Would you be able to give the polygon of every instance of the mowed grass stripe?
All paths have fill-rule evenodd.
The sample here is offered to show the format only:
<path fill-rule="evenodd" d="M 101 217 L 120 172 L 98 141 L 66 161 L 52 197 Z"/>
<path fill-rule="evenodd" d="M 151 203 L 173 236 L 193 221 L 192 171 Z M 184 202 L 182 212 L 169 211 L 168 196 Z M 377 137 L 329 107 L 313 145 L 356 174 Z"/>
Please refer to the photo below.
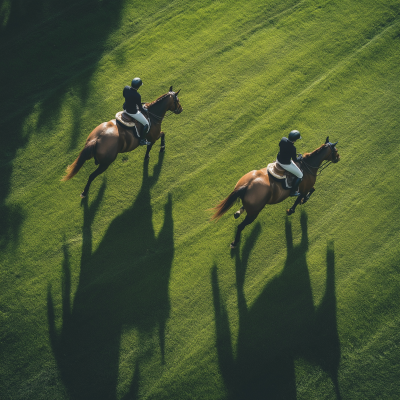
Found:
<path fill-rule="evenodd" d="M 279 110 L 272 114 L 266 113 L 262 122 L 258 122 L 255 127 L 249 127 L 249 130 L 241 135 L 233 141 L 230 141 L 219 154 L 217 154 L 215 158 L 211 159 L 199 168 L 176 181 L 173 185 L 168 187 L 168 191 L 173 190 L 179 186 L 186 187 L 190 181 L 195 182 L 199 179 L 198 174 L 210 174 L 207 170 L 211 171 L 216 168 L 216 164 L 221 167 L 221 171 L 224 171 L 224 175 L 232 183 L 224 185 L 227 186 L 224 196 L 228 194 L 233 188 L 234 183 L 240 178 L 240 174 L 227 173 L 223 170 L 222 166 L 224 162 L 219 160 L 226 160 L 233 152 L 241 154 L 242 150 L 242 147 L 236 151 L 233 150 L 242 146 L 250 136 L 262 133 L 265 129 L 265 125 L 273 124 L 269 121 L 277 122 L 275 121 L 284 121 L 284 114 L 290 114 L 291 109 L 301 108 L 301 104 L 305 97 L 318 97 L 319 94 L 309 93 L 307 88 L 305 93 L 304 91 L 289 100 L 284 106 L 284 108 Z M 330 86 L 329 78 L 333 80 L 335 84 L 338 84 L 337 77 L 330 76 L 333 70 L 337 76 L 338 75 L 346 76 L 355 64 L 359 63 L 359 59 L 355 59 L 349 66 L 347 63 L 350 60 L 347 60 L 345 65 L 341 65 L 339 71 L 339 66 L 334 66 L 331 71 L 326 74 L 330 78 L 325 77 L 326 81 L 320 91 L 324 91 L 326 86 Z M 352 143 L 348 142 L 343 143 L 344 147 L 342 151 L 341 147 L 342 143 L 340 130 L 330 139 L 334 140 L 338 139 L 340 142 L 338 146 L 342 155 L 343 154 L 350 156 L 350 152 L 345 148 Z M 345 207 L 349 199 L 346 197 L 339 197 L 341 207 Z M 331 169 L 324 172 L 324 175 L 331 175 L 330 181 L 334 173 Z M 202 209 L 196 209 L 196 218 L 198 218 L 201 213 Z M 206 229 L 207 225 L 203 225 L 201 228 L 196 227 L 196 235 L 200 228 L 200 230 Z M 320 78 L 311 85 L 314 88 L 315 83 L 322 83 L 322 79 Z M 187 192 L 191 192 L 194 185 L 190 185 L 190 190 L 188 186 Z M 352 195 L 359 201 L 359 197 L 356 192 Z M 365 179 L 371 179 L 371 175 L 364 175 Z M 358 49 L 351 57 L 355 57 L 355 54 L 360 54 Z M 214 203 L 209 204 L 215 204 L 216 200 L 222 199 L 221 198 L 215 198 Z M 274 158 L 274 154 L 271 154 L 271 162 Z M 165 193 L 162 193 L 161 198 L 165 198 Z M 390 186 L 390 183 L 386 183 L 384 187 Z M 349 160 L 346 160 L 346 155 L 344 159 L 348 165 Z M 359 57 L 365 58 L 365 55 L 359 55 Z M 322 135 L 320 138 L 322 143 L 323 138 Z M 269 123 L 265 124 L 267 118 Z M 268 212 L 271 210 L 267 207 Z M 372 196 L 376 196 L 375 192 Z M 196 195 L 192 195 L 192 197 L 196 197 Z M 276 149 L 271 151 L 276 152 Z M 319 185 L 317 182 L 317 189 Z M 299 103 L 294 105 L 295 102 Z M 342 165 L 339 166 L 343 169 Z M 252 151 L 251 154 L 255 154 Z M 249 157 L 253 159 L 253 156 Z M 372 48 L 371 52 L 373 52 Z M 266 159 L 265 163 L 267 163 Z M 203 189 L 201 189 L 202 193 Z"/>
<path fill-rule="evenodd" d="M 133 31 L 136 15 L 128 5 L 124 10 L 121 29 L 111 33 L 95 70 L 85 76 L 76 71 L 67 85 L 76 93 L 67 92 L 48 123 L 49 100 L 57 98 L 44 89 L 44 101 L 32 114 L 24 134 L 29 142 L 11 163 L 14 169 L 7 206 L 18 205 L 26 212 L 17 252 L 1 255 L 13 272 L 16 264 L 23 273 L 20 279 L 4 274 L 3 286 L 10 289 L 1 301 L 14 309 L 15 317 L 6 336 L 8 365 L 19 365 L 27 359 L 36 360 L 13 379 L 6 379 L 8 392 L 20 398 L 68 398 L 61 385 L 71 389 L 75 382 L 61 381 L 48 341 L 45 297 L 50 283 L 59 329 L 62 322 L 60 280 L 61 265 L 70 264 L 72 302 L 86 293 L 97 300 L 95 287 L 118 286 L 120 293 L 109 293 L 110 310 L 124 297 L 134 310 L 141 303 L 131 298 L 132 287 L 127 276 L 129 261 L 124 252 L 111 269 L 107 269 L 107 257 L 115 255 L 124 231 L 138 241 L 132 271 L 147 267 L 146 279 L 132 291 L 147 300 L 158 277 L 150 272 L 163 253 L 173 258 L 168 284 L 170 309 L 166 332 L 166 365 L 161 365 L 158 332 L 127 324 L 121 337 L 117 392 L 120 399 L 129 391 L 135 371 L 140 371 L 139 398 L 226 398 L 231 386 L 224 383 L 216 353 L 215 320 L 211 271 L 216 267 L 219 288 L 229 321 L 233 353 L 237 350 L 239 324 L 236 285 L 236 256 L 230 257 L 228 246 L 237 224 L 229 214 L 217 224 L 209 224 L 206 209 L 226 195 L 243 173 L 274 160 L 278 138 L 294 124 L 305 134 L 301 150 L 306 152 L 320 145 L 328 133 L 338 137 L 342 161 L 318 178 L 316 195 L 303 209 L 308 217 L 308 242 L 307 261 L 314 303 L 318 307 L 325 293 L 327 246 L 334 252 L 338 325 L 341 342 L 340 386 L 343 395 L 379 393 L 389 397 L 396 393 L 391 373 L 376 373 L 387 369 L 396 335 L 387 323 L 396 312 L 395 280 L 398 234 L 390 223 L 398 214 L 398 206 L 393 206 L 395 177 L 386 173 L 385 165 L 396 164 L 396 137 L 398 93 L 395 41 L 399 23 L 393 23 L 394 3 L 372 4 L 317 2 L 230 5 L 201 2 L 187 5 L 173 1 L 151 36 L 125 34 Z M 145 197 L 142 158 L 140 151 L 119 159 L 92 187 L 87 209 L 80 207 L 78 195 L 94 165 L 91 161 L 68 186 L 57 183 L 66 165 L 73 160 L 91 128 L 120 105 L 120 82 L 131 79 L 132 65 L 145 80 L 146 100 L 155 98 L 173 84 L 175 89 L 182 87 L 182 103 L 186 112 L 167 121 L 167 150 L 158 180 Z M 248 307 L 256 307 L 265 288 L 273 294 L 273 283 L 285 284 L 283 269 L 286 258 L 284 204 L 265 209 L 256 223 L 245 231 L 238 257 L 248 257 L 244 291 Z M 318 368 L 301 359 L 296 361 L 297 398 L 333 398 L 331 379 Z M 173 249 L 168 241 L 161 241 L 153 254 L 145 254 L 140 235 L 130 229 L 141 221 L 145 233 L 156 239 L 164 232 L 165 215 L 172 215 Z M 294 246 L 300 245 L 302 212 L 291 217 Z M 25 325 L 35 327 L 30 335 L 25 333 L 22 352 L 8 338 L 21 336 Z M 165 25 L 173 38 L 167 46 L 161 29 L 173 12 L 171 23 Z M 87 265 L 99 270 L 89 281 L 82 281 Z M 154 152 L 149 167 L 149 177 L 155 174 L 158 155 Z M 74 118 L 81 122 L 60 130 L 54 128 Z M 280 18 L 265 23 L 266 10 Z M 384 31 L 383 36 L 362 50 L 362 46 Z M 378 349 L 384 352 L 372 363 L 368 362 Z M 87 92 L 77 90 L 88 77 Z M 172 214 L 167 208 L 169 191 L 172 199 Z M 363 364 L 364 373 L 353 374 L 358 365 Z M 33 173 L 38 166 L 45 184 Z M 383 177 L 383 183 L 370 185 L 369 181 Z M 293 305 L 303 298 L 291 293 Z M 120 302 L 122 316 L 129 308 Z M 81 324 L 83 335 L 92 328 Z M 145 32 L 153 27 L 151 15 Z M 275 313 L 286 311 L 277 303 Z M 187 17 L 180 19 L 178 11 L 184 10 Z M 52 138 L 48 145 L 39 149 L 46 140 Z M 367 161 L 374 167 L 360 167 Z M 12 290 L 19 279 L 19 291 Z M 141 38 L 134 47 L 131 39 Z M 379 118 L 370 118 L 379 109 Z M 40 374 L 33 372 L 42 364 Z"/>

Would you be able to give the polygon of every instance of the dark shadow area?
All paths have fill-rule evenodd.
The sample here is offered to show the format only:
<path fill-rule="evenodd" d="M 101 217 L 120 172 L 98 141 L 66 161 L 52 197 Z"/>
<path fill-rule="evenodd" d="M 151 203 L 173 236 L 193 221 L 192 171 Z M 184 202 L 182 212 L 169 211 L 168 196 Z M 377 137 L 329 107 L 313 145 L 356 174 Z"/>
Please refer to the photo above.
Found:
<path fill-rule="evenodd" d="M 16 243 L 24 216 L 18 207 L 5 204 L 11 188 L 12 162 L 19 150 L 27 145 L 32 131 L 41 128 L 50 135 L 57 131 L 66 93 L 74 100 L 70 102 L 69 115 L 72 125 L 68 132 L 70 150 L 78 145 L 77 141 L 81 132 L 81 112 L 89 96 L 90 82 L 99 62 L 107 48 L 107 41 L 111 33 L 119 27 L 121 17 L 120 13 L 125 0 L 87 0 L 67 2 L 59 0 L 40 0 L 12 1 L 0 0 L 0 50 L 2 55 L 0 66 L 0 86 L 1 90 L 0 105 L 0 141 L 0 250 L 10 243 Z M 26 118 L 35 110 L 36 118 L 28 123 Z M 109 120 L 112 116 L 105 115 L 103 120 Z"/>
<path fill-rule="evenodd" d="M 170 311 L 168 288 L 174 252 L 172 208 L 172 199 L 170 195 L 165 205 L 165 213 L 163 226 L 157 238 L 153 229 L 150 199 L 150 189 L 156 183 L 160 173 L 162 162 L 162 155 L 155 169 L 152 177 L 148 176 L 148 163 L 145 163 L 142 187 L 132 207 L 124 212 L 112 222 L 98 248 L 93 253 L 91 226 L 104 191 L 104 184 L 95 201 L 88 205 L 86 199 L 83 203 L 84 211 L 82 255 L 79 282 L 72 304 L 69 297 L 70 289 L 68 251 L 64 250 L 63 279 L 63 313 L 62 329 L 57 333 L 52 297 L 49 291 L 48 298 L 49 334 L 62 379 L 72 399 L 115 399 L 118 380 L 120 347 L 123 330 L 133 328 L 138 331 L 140 353 L 134 356 L 135 369 L 130 386 L 129 393 L 125 394 L 124 399 L 136 399 L 139 390 L 141 362 L 151 353 L 158 352 L 154 347 L 154 338 L 158 339 L 160 355 L 160 364 L 164 362 L 165 328 Z"/>
<path fill-rule="evenodd" d="M 308 248 L 307 225 L 307 216 L 304 211 L 301 216 L 302 238 L 299 246 L 293 246 L 291 223 L 286 219 L 287 258 L 282 273 L 268 283 L 251 307 L 248 308 L 244 293 L 244 279 L 250 253 L 257 237 L 259 228 L 255 227 L 243 247 L 242 256 L 236 253 L 236 272 L 239 319 L 239 328 L 236 357 L 234 355 L 226 309 L 220 294 L 216 266 L 212 271 L 212 281 L 217 337 L 217 350 L 221 373 L 229 394 L 229 399 L 296 399 L 295 359 L 302 358 L 326 371 L 332 380 L 336 397 L 340 399 L 338 379 L 338 371 L 340 359 L 340 344 L 337 330 L 334 267 L 334 253 L 333 244 L 328 244 L 327 257 L 326 289 L 323 299 L 318 307 L 314 307 L 306 257 Z"/>

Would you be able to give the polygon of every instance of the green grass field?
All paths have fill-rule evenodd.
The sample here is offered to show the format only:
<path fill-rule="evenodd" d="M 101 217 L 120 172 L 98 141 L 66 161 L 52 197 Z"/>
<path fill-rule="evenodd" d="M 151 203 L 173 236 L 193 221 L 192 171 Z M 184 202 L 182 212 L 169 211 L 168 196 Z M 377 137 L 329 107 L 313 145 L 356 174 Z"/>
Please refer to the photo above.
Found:
<path fill-rule="evenodd" d="M 0 138 L 0 399 L 353 399 L 400 399 L 400 233 L 399 170 L 400 140 L 400 3 L 395 0 L 214 1 L 158 0 L 147 2 L 92 0 L 64 2 L 53 0 L 25 1 L 0 0 Z M 210 221 L 210 208 L 228 195 L 240 177 L 275 160 L 280 139 L 292 129 L 299 129 L 303 137 L 296 149 L 304 153 L 319 147 L 328 135 L 337 145 L 342 160 L 321 173 L 310 201 L 288 218 L 285 212 L 294 200 L 266 207 L 254 223 L 243 231 L 241 243 L 233 252 L 229 247 L 239 223 L 232 216 L 238 205 L 216 223 Z M 76 158 L 92 128 L 112 118 L 123 105 L 122 89 L 137 75 L 145 82 L 140 91 L 143 101 L 152 101 L 172 87 L 180 92 L 183 113 L 166 119 L 162 127 L 166 134 L 166 154 L 160 157 L 156 142 L 148 162 L 143 162 L 145 148 L 120 155 L 107 171 L 93 182 L 88 197 L 82 201 L 79 196 L 95 166 L 91 159 L 73 180 L 60 182 L 67 166 Z"/>

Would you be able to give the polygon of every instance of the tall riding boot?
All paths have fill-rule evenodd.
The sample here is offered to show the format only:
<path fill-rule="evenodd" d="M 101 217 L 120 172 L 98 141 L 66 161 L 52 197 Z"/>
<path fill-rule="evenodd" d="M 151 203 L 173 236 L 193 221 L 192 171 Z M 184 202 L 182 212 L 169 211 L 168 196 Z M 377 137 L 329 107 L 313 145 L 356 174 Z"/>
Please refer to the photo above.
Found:
<path fill-rule="evenodd" d="M 146 140 L 146 135 L 148 132 L 149 125 L 147 124 L 145 125 L 144 125 L 141 131 L 139 144 L 140 146 L 145 145 L 147 145 L 152 144 Z"/>
<path fill-rule="evenodd" d="M 298 193 L 298 188 L 302 180 L 302 178 L 296 178 L 293 184 L 291 189 L 290 196 L 296 197 L 300 195 L 299 191 Z"/>

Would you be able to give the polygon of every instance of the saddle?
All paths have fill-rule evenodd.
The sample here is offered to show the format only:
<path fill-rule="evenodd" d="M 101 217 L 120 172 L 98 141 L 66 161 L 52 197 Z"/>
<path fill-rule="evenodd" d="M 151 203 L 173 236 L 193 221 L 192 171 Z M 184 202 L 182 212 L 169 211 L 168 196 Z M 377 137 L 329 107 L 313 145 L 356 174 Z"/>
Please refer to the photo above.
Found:
<path fill-rule="evenodd" d="M 131 129 L 136 127 L 136 120 L 130 116 L 124 111 L 119 111 L 115 116 L 117 123 L 118 123 L 124 127 L 128 128 L 132 128 Z"/>
<path fill-rule="evenodd" d="M 276 162 L 267 165 L 267 171 L 269 176 L 274 180 L 281 183 L 283 188 L 283 189 L 287 190 L 292 188 L 292 185 L 296 177 L 291 173 L 287 171 L 283 168 Z"/>
<path fill-rule="evenodd" d="M 133 131 L 134 136 L 138 139 L 140 140 L 141 138 L 139 134 L 140 129 L 138 129 L 137 124 L 138 124 L 142 125 L 135 119 L 128 114 L 123 110 L 123 111 L 118 112 L 115 116 L 117 125 L 118 125 L 126 129 Z M 150 129 L 150 119 L 146 118 L 148 122 Z"/>
<path fill-rule="evenodd" d="M 136 126 L 136 123 L 140 123 L 123 110 L 123 111 L 118 112 L 115 116 L 117 122 L 119 122 L 124 126 L 128 128 L 132 128 Z M 151 125 L 151 122 L 149 118 L 145 116 L 146 119 L 150 128 Z"/>

